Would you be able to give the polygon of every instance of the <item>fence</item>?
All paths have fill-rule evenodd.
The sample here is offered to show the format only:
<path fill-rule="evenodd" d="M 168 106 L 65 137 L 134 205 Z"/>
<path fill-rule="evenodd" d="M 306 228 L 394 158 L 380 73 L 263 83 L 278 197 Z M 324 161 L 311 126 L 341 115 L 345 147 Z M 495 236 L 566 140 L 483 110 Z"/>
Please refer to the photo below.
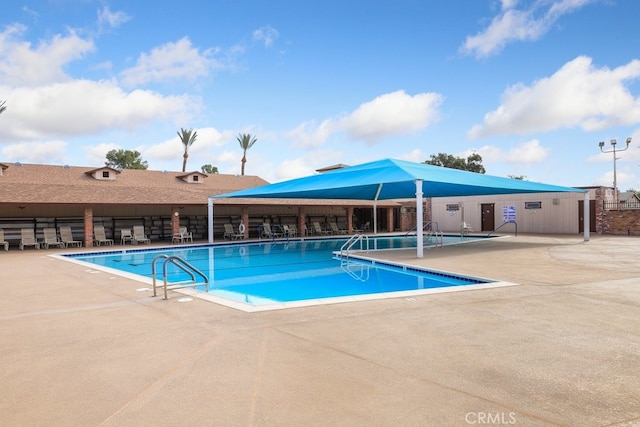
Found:
<path fill-rule="evenodd" d="M 621 201 L 617 202 L 607 200 L 603 201 L 603 206 L 604 210 L 621 210 L 640 209 L 640 200 L 634 197 L 625 201 Z"/>

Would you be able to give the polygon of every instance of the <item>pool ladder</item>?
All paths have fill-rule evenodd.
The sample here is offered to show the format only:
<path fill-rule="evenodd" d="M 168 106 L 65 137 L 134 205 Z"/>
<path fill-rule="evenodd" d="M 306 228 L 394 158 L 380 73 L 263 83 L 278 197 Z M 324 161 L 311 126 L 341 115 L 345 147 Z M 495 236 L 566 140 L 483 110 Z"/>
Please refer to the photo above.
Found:
<path fill-rule="evenodd" d="M 359 251 L 365 250 L 368 252 L 370 247 L 369 242 L 369 236 L 362 234 L 354 234 L 347 242 L 343 244 L 340 250 L 340 256 L 341 260 L 346 260 L 349 256 L 349 251 L 351 251 L 356 244 L 360 243 Z"/>
<path fill-rule="evenodd" d="M 171 289 L 177 289 L 198 286 L 204 284 L 196 282 L 196 274 L 204 279 L 204 283 L 207 293 L 209 290 L 209 280 L 205 274 L 182 258 L 178 256 L 169 256 L 165 254 L 162 254 L 155 257 L 152 262 L 153 297 L 157 296 L 156 265 L 157 261 L 164 258 L 163 267 L 163 276 L 164 298 L 166 301 L 168 298 L 167 291 Z M 190 275 L 191 280 L 187 281 L 177 282 L 169 284 L 167 280 L 167 267 L 170 263 L 174 265 L 185 272 Z"/>

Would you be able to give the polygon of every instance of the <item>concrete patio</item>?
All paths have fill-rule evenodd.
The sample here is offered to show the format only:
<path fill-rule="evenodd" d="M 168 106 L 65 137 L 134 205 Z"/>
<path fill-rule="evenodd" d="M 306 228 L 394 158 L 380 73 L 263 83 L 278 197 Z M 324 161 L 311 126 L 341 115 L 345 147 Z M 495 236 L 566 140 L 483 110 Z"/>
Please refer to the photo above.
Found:
<path fill-rule="evenodd" d="M 518 286 L 262 312 L 247 313 L 200 300 L 179 303 L 179 294 L 171 293 L 168 302 L 141 289 L 142 283 L 47 256 L 63 250 L 13 250 L 0 253 L 3 275 L 0 308 L 1 351 L 0 420 L 7 426 L 459 426 L 471 425 L 568 426 L 640 426 L 640 238 L 595 236 L 586 244 L 580 236 L 521 236 L 427 250 L 423 259 L 416 259 L 414 250 L 386 252 L 377 256 L 444 270 L 512 282 Z"/>

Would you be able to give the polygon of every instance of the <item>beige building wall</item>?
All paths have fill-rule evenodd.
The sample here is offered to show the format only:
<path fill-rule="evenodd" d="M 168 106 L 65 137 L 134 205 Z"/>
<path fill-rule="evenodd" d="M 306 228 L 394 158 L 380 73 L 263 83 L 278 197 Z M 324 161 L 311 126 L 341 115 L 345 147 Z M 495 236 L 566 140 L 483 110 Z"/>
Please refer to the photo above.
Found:
<path fill-rule="evenodd" d="M 482 204 L 494 204 L 494 210 L 493 221 L 496 229 L 504 223 L 504 207 L 514 206 L 518 232 L 529 233 L 548 233 L 577 234 L 579 230 L 579 222 L 578 211 L 579 201 L 584 201 L 584 193 L 537 193 L 529 194 L 478 196 L 432 198 L 432 221 L 437 222 L 440 230 L 447 232 L 459 232 L 464 209 L 464 222 L 470 225 L 475 232 L 483 231 L 482 220 Z M 541 209 L 526 209 L 525 204 L 529 202 L 541 202 Z M 499 230 L 508 233 L 516 231 L 514 225 L 506 225 Z M 447 211 L 447 205 L 454 205 L 458 204 L 464 208 L 457 211 Z"/>

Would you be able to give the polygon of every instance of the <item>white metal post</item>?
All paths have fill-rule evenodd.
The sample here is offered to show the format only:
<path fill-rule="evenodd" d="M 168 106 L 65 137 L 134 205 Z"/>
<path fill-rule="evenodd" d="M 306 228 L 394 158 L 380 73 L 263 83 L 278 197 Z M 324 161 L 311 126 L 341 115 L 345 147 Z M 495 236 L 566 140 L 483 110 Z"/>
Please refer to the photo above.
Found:
<path fill-rule="evenodd" d="M 417 258 L 423 258 L 423 194 L 422 185 L 423 181 L 418 179 L 419 180 L 415 180 L 416 186 L 416 212 L 417 249 Z"/>

